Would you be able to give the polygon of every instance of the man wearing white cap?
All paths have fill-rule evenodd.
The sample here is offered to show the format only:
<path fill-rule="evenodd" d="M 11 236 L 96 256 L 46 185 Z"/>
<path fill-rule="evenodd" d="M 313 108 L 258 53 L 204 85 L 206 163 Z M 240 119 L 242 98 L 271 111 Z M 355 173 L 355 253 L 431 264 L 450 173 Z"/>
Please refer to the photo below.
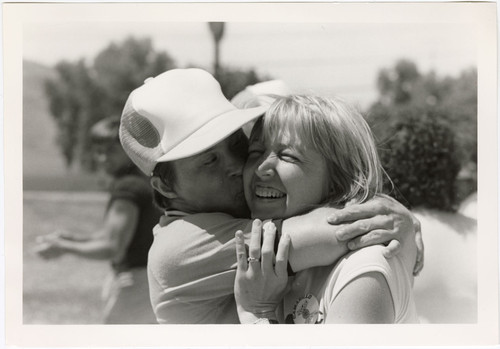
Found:
<path fill-rule="evenodd" d="M 125 151 L 141 170 L 150 176 L 157 203 L 166 211 L 153 231 L 154 241 L 149 253 L 148 272 L 151 301 L 159 323 L 239 323 L 233 293 L 236 262 L 234 234 L 239 229 L 249 234 L 252 224 L 243 194 L 242 169 L 246 159 L 247 139 L 241 130 L 242 126 L 265 113 L 267 106 L 238 109 L 224 97 L 217 81 L 208 73 L 199 69 L 175 69 L 163 73 L 132 92 L 122 113 L 120 138 Z M 348 251 L 346 243 L 340 241 L 372 230 L 373 234 L 356 239 L 356 248 L 389 241 L 396 237 L 401 240 L 401 232 L 411 230 L 412 218 L 403 207 L 388 199 L 381 198 L 375 203 L 368 203 L 345 212 L 328 208 L 320 208 L 306 215 L 276 222 L 279 232 L 290 236 L 291 242 L 289 258 L 290 270 L 297 271 L 315 266 L 331 264 Z M 344 233 L 339 235 L 339 227 L 328 224 L 327 217 L 336 212 L 358 222 L 343 227 Z"/>

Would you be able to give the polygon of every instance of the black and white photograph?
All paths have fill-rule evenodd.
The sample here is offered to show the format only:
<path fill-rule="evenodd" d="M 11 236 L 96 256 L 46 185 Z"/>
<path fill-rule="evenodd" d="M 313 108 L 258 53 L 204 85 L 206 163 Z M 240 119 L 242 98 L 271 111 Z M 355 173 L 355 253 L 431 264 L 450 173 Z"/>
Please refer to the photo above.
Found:
<path fill-rule="evenodd" d="M 499 345 L 497 8 L 494 2 L 430 3 L 276 3 L 3 3 L 4 148 L 5 342 L 10 347 L 276 346 L 460 346 Z"/>

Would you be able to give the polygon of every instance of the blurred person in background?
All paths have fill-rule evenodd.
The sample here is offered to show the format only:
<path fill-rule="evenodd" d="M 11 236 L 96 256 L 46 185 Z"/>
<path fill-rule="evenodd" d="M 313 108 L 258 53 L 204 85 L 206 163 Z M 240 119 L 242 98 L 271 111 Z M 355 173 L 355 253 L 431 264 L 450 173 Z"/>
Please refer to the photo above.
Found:
<path fill-rule="evenodd" d="M 208 72 L 198 69 L 173 69 L 148 80 L 131 93 L 122 113 L 120 129 L 120 140 L 126 152 L 141 170 L 150 177 L 151 184 L 155 190 L 155 200 L 165 211 L 154 231 L 154 241 L 149 253 L 148 264 L 148 277 L 152 304 L 159 323 L 179 324 L 184 323 L 239 323 L 233 291 L 236 265 L 234 231 L 241 230 L 250 235 L 252 223 L 243 193 L 242 172 L 247 155 L 248 140 L 241 130 L 241 126 L 263 115 L 268 106 L 238 109 L 225 98 L 217 81 Z M 378 197 L 363 204 L 350 206 L 346 211 L 322 206 L 308 214 L 277 222 L 279 233 L 287 233 L 291 236 L 289 273 L 318 265 L 328 265 L 352 249 L 402 239 L 406 233 L 414 234 L 413 218 L 407 210 L 393 199 Z M 387 249 L 393 254 L 396 243 L 390 243 Z M 417 262 L 417 270 L 423 265 Z"/>
<path fill-rule="evenodd" d="M 404 117 L 394 125 L 392 135 L 383 145 L 381 155 L 384 166 L 394 184 L 392 195 L 411 209 L 421 224 L 421 228 L 424 233 L 426 248 L 426 261 L 429 266 L 422 271 L 414 286 L 417 309 L 422 323 L 475 323 L 477 319 L 477 221 L 458 212 L 457 180 L 460 170 L 459 150 L 452 129 L 436 115 L 425 112 Z"/>
<path fill-rule="evenodd" d="M 107 205 L 102 229 L 85 237 L 63 231 L 39 237 L 36 250 L 40 256 L 46 259 L 56 258 L 65 253 L 69 253 L 87 258 L 110 260 L 112 271 L 103 288 L 104 307 L 103 322 L 107 324 L 144 324 L 157 323 L 150 304 L 146 268 L 148 251 L 153 241 L 152 230 L 162 213 L 154 206 L 152 192 L 148 180 L 128 158 L 119 141 L 119 118 L 109 117 L 98 122 L 91 129 L 91 136 L 95 145 L 98 163 L 112 179 L 109 191 L 110 195 Z"/>

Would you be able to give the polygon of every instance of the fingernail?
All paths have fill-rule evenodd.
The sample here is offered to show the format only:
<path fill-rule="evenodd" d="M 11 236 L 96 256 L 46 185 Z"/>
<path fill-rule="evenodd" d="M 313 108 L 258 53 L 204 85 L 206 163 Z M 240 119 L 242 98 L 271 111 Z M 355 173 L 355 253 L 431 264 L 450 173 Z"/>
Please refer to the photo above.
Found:
<path fill-rule="evenodd" d="M 263 227 L 265 230 L 274 231 L 276 230 L 276 225 L 275 227 L 274 223 L 270 222 L 266 222 L 263 226 Z"/>
<path fill-rule="evenodd" d="M 355 248 L 355 243 L 353 242 L 349 242 L 347 245 L 350 250 L 356 249 Z"/>

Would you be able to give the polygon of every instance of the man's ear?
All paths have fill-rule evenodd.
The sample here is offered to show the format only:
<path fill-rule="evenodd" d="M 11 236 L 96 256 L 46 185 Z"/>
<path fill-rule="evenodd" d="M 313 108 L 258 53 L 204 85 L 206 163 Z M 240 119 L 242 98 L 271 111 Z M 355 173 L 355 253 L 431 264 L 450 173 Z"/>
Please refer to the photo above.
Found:
<path fill-rule="evenodd" d="M 164 183 L 159 177 L 155 176 L 154 176 L 150 178 L 150 183 L 153 188 L 164 196 L 169 199 L 174 199 L 178 197 L 177 195 L 170 186 Z"/>

